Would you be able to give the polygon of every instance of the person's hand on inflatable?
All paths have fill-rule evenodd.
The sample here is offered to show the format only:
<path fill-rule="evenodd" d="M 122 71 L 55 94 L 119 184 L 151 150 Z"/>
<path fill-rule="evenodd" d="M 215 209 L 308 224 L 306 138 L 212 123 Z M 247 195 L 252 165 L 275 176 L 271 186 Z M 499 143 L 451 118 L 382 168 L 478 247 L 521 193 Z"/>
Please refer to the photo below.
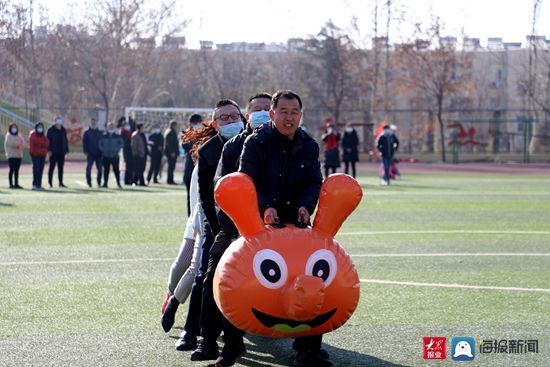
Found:
<path fill-rule="evenodd" d="M 264 223 L 268 225 L 273 225 L 277 224 L 279 221 L 276 208 L 268 207 L 264 212 Z"/>
<path fill-rule="evenodd" d="M 306 226 L 310 224 L 310 217 L 309 213 L 305 207 L 300 207 L 298 210 L 298 223 L 301 223 Z"/>

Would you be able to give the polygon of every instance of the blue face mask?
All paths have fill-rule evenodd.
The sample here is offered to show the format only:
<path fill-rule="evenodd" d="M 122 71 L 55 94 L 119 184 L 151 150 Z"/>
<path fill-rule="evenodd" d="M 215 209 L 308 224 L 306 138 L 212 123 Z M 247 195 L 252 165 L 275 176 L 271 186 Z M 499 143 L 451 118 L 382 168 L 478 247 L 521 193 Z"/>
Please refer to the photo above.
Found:
<path fill-rule="evenodd" d="M 256 128 L 270 121 L 269 111 L 265 111 L 264 110 L 260 111 L 256 111 L 251 113 L 250 116 L 250 124 L 252 128 Z"/>
<path fill-rule="evenodd" d="M 244 125 L 242 121 L 243 120 L 240 120 L 233 123 L 227 124 L 228 125 L 219 126 L 219 131 L 220 135 L 227 139 L 229 139 L 237 135 L 244 129 Z"/>

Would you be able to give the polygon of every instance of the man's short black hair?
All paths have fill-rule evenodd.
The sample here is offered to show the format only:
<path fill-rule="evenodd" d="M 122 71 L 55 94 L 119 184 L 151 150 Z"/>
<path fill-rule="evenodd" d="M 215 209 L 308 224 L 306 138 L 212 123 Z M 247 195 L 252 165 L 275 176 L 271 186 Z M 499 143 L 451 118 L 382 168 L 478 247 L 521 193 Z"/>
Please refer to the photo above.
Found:
<path fill-rule="evenodd" d="M 271 102 L 271 108 L 274 109 L 277 107 L 278 102 L 280 98 L 288 99 L 290 100 L 295 99 L 298 101 L 300 108 L 301 111 L 302 107 L 302 102 L 300 96 L 296 93 L 290 90 L 278 90 L 273 96 Z"/>
<path fill-rule="evenodd" d="M 250 104 L 253 100 L 261 98 L 265 98 L 271 100 L 273 96 L 267 93 L 263 92 L 252 96 L 252 97 L 249 98 L 248 103 Z"/>
<path fill-rule="evenodd" d="M 191 123 L 201 123 L 203 120 L 202 116 L 199 114 L 194 114 L 190 116 L 189 121 Z"/>

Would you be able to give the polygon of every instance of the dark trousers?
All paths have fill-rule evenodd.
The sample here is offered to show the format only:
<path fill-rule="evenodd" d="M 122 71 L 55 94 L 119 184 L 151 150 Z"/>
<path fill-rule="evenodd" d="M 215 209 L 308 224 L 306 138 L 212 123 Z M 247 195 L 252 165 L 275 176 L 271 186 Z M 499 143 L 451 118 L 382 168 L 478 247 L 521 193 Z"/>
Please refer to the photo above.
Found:
<path fill-rule="evenodd" d="M 345 174 L 349 174 L 349 167 L 351 164 L 352 176 L 352 177 L 356 178 L 356 162 L 352 161 L 345 161 Z"/>
<path fill-rule="evenodd" d="M 187 206 L 188 218 L 191 214 L 190 199 L 190 182 L 188 182 L 184 180 L 184 183 L 186 187 L 187 195 Z"/>
<path fill-rule="evenodd" d="M 200 321 L 201 331 L 205 344 L 214 343 L 223 329 L 224 334 L 223 338 L 226 346 L 230 346 L 242 343 L 244 332 L 238 329 L 227 320 L 218 308 L 214 300 L 213 293 L 213 281 L 214 273 L 222 255 L 232 242 L 228 235 L 222 230 L 216 236 L 209 253 L 208 266 L 203 285 L 202 312 Z"/>
<path fill-rule="evenodd" d="M 125 164 L 126 169 L 125 170 L 124 183 L 127 185 L 131 185 L 133 181 L 134 161 L 133 157 L 131 153 L 131 149 L 130 151 L 125 150 L 123 153 Z"/>
<path fill-rule="evenodd" d="M 101 185 L 102 171 L 102 160 L 100 155 L 94 156 L 90 154 L 87 155 L 86 176 L 87 183 L 90 187 L 92 184 L 91 178 L 92 166 L 95 164 L 97 172 L 97 178 L 96 176 L 97 185 L 99 186 Z"/>
<path fill-rule="evenodd" d="M 40 188 L 42 185 L 42 180 L 43 172 L 45 164 L 45 157 L 32 156 L 33 172 L 33 179 L 32 186 L 35 187 Z"/>
<path fill-rule="evenodd" d="M 160 171 L 161 165 L 162 155 L 160 154 L 158 155 L 153 155 L 151 156 L 150 165 L 147 177 L 147 181 L 149 182 L 153 177 L 154 181 L 154 182 L 158 182 L 158 175 Z"/>
<path fill-rule="evenodd" d="M 145 184 L 144 173 L 146 165 L 146 156 L 142 158 L 142 157 L 133 156 L 134 168 L 133 184 L 144 186 Z"/>
<path fill-rule="evenodd" d="M 322 339 L 322 334 L 318 335 L 303 337 L 299 337 L 295 338 L 292 345 L 293 349 L 299 352 L 311 352 L 316 353 L 321 349 Z"/>
<path fill-rule="evenodd" d="M 111 165 L 112 166 L 116 181 L 118 186 L 120 186 L 120 177 L 119 162 L 119 158 L 118 156 L 116 157 L 103 157 L 102 164 L 103 162 L 104 176 L 104 182 L 103 186 L 106 187 L 108 186 L 108 181 L 110 169 Z"/>
<path fill-rule="evenodd" d="M 169 156 L 171 155 L 167 155 L 168 166 L 167 171 L 167 183 L 175 183 L 174 178 L 174 172 L 177 160 L 177 155 L 174 157 Z"/>
<path fill-rule="evenodd" d="M 213 242 L 213 238 L 210 230 L 208 227 L 207 229 L 204 242 L 201 251 L 201 262 L 199 270 L 195 277 L 190 296 L 187 316 L 185 324 L 183 328 L 187 336 L 192 337 L 200 336 L 200 323 L 202 307 L 202 303 L 203 285 L 204 277 L 208 267 L 208 255 Z"/>
<path fill-rule="evenodd" d="M 390 181 L 390 168 L 392 160 L 392 157 L 390 156 L 382 156 L 382 160 L 384 168 L 384 180 L 389 183 Z"/>
<path fill-rule="evenodd" d="M 328 177 L 329 173 L 329 169 L 332 170 L 332 173 L 336 173 L 337 167 L 326 167 L 325 165 L 325 178 Z"/>
<path fill-rule="evenodd" d="M 19 184 L 19 171 L 22 159 L 20 158 L 8 158 L 9 170 L 9 184 L 10 188 L 14 186 L 18 186 Z"/>
<path fill-rule="evenodd" d="M 58 175 L 58 179 L 59 185 L 63 185 L 63 170 L 65 158 L 65 155 L 61 154 L 61 155 L 52 154 L 49 159 L 48 182 L 51 187 L 53 183 L 53 173 L 56 165 L 57 163 Z"/>

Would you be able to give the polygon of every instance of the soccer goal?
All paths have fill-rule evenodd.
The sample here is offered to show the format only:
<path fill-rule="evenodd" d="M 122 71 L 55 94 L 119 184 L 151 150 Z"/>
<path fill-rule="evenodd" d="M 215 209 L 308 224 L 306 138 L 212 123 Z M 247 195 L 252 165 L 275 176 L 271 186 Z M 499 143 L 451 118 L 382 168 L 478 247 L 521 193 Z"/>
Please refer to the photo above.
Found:
<path fill-rule="evenodd" d="M 186 127 L 190 117 L 193 114 L 200 114 L 205 122 L 211 119 L 212 108 L 175 108 L 153 107 L 147 107 L 131 106 L 125 108 L 125 120 L 128 121 L 131 119 L 137 123 L 144 123 L 144 131 L 148 132 L 153 128 L 157 126 L 163 130 L 168 127 L 171 120 L 176 120 L 180 129 Z"/>

